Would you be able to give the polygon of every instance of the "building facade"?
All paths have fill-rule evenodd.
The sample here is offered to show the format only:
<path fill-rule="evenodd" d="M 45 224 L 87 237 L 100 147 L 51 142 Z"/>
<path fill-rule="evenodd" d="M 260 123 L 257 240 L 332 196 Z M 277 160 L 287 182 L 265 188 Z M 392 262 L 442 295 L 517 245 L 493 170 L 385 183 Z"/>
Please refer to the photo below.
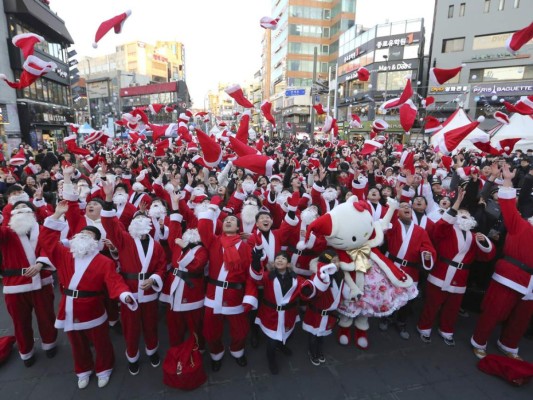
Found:
<path fill-rule="evenodd" d="M 517 54 L 510 54 L 505 47 L 505 43 L 510 34 L 529 25 L 533 14 L 533 1 L 519 0 L 437 0 L 430 59 L 431 66 L 442 68 L 451 68 L 465 64 L 459 76 L 443 85 L 429 87 L 428 94 L 436 98 L 436 117 L 443 119 L 456 109 L 458 103 L 463 106 L 471 118 L 486 116 L 481 128 L 489 128 L 496 124 L 491 115 L 497 110 L 504 110 L 503 101 L 515 102 L 520 96 L 533 94 L 533 41 L 528 42 Z"/>
<path fill-rule="evenodd" d="M 272 0 L 272 16 L 280 16 L 277 29 L 273 31 L 266 30 L 263 45 L 264 50 L 262 64 L 263 92 L 272 102 L 277 125 L 282 128 L 289 121 L 293 127 L 293 131 L 304 131 L 309 128 L 311 106 L 316 99 L 312 99 L 313 71 L 316 67 L 316 79 L 326 81 L 330 67 L 334 65 L 338 55 L 340 35 L 355 24 L 355 16 L 356 0 Z M 317 48 L 317 61 L 315 66 L 314 59 L 314 52 Z"/>
<path fill-rule="evenodd" d="M 11 44 L 12 37 L 18 34 L 31 32 L 44 36 L 45 42 L 35 45 L 35 55 L 45 61 L 52 61 L 58 65 L 58 71 L 48 73 L 27 88 L 19 91 L 15 91 L 3 83 L 0 83 L 0 109 L 5 124 L 7 115 L 8 124 L 2 125 L 6 134 L 3 140 L 8 146 L 8 150 L 17 146 L 22 141 L 30 144 L 35 147 L 44 140 L 56 143 L 61 147 L 63 137 L 68 133 L 65 123 L 74 122 L 70 85 L 70 70 L 67 49 L 73 41 L 63 22 L 50 7 L 47 0 L 3 0 L 0 18 L 0 53 L 8 56 L 0 60 L 1 71 L 12 81 L 20 77 L 24 61 L 22 52 Z"/>
<path fill-rule="evenodd" d="M 381 118 L 387 120 L 390 127 L 389 132 L 403 133 L 396 110 L 390 110 L 385 114 L 380 114 L 379 108 L 383 102 L 399 96 L 406 85 L 406 76 L 410 76 L 414 92 L 420 86 L 424 86 L 424 20 L 420 18 L 377 25 L 369 29 L 364 30 L 359 26 L 352 27 L 340 37 L 340 43 L 339 55 L 336 65 L 336 76 L 330 82 L 330 86 L 336 86 L 334 102 L 335 113 L 339 124 L 345 127 L 345 133 L 348 133 L 348 123 L 351 119 L 352 112 L 359 115 L 363 124 L 363 128 L 359 130 L 351 130 L 352 133 L 361 132 L 368 132 L 371 122 L 376 118 Z M 358 81 L 356 72 L 359 67 L 364 67 L 370 71 L 370 79 L 366 82 Z"/>

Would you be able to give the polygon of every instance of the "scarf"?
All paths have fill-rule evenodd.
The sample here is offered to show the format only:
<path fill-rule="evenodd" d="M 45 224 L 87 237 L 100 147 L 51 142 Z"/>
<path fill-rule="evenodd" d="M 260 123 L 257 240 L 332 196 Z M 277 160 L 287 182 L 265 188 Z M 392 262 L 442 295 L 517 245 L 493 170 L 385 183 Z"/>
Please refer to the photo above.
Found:
<path fill-rule="evenodd" d="M 225 234 L 220 236 L 221 244 L 224 250 L 223 259 L 225 266 L 228 271 L 234 270 L 237 268 L 240 257 L 238 250 L 236 246 L 239 242 L 241 240 L 239 235 L 229 236 Z"/>

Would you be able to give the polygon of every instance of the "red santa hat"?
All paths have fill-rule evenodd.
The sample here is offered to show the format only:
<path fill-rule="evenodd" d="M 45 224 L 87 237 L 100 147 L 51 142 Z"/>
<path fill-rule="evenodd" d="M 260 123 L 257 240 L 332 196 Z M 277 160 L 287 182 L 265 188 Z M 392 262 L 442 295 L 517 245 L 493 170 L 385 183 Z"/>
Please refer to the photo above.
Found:
<path fill-rule="evenodd" d="M 514 112 L 523 115 L 533 115 L 533 96 L 522 96 L 514 105 L 506 101 L 505 100 L 504 104 L 506 108 L 510 113 Z"/>
<path fill-rule="evenodd" d="M 510 119 L 508 115 L 500 111 L 496 111 L 493 115 L 496 120 L 502 124 L 507 125 L 510 123 Z"/>
<path fill-rule="evenodd" d="M 156 143 L 156 148 L 154 156 L 157 157 L 164 157 L 166 154 L 166 150 L 170 148 L 171 148 L 172 140 L 171 138 L 167 138 Z"/>
<path fill-rule="evenodd" d="M 0 338 L 0 364 L 1 364 L 7 360 L 12 350 L 13 346 L 16 341 L 16 340 L 15 336 L 4 336 Z"/>
<path fill-rule="evenodd" d="M 373 130 L 374 130 L 379 133 L 380 132 L 384 131 L 389 128 L 389 125 L 386 121 L 382 119 L 377 119 L 373 121 L 372 126 Z"/>
<path fill-rule="evenodd" d="M 445 83 L 456 76 L 461 72 L 463 65 L 458 67 L 449 69 L 437 68 L 435 67 L 430 69 L 429 79 L 433 84 L 441 85 Z"/>
<path fill-rule="evenodd" d="M 192 141 L 187 143 L 187 151 L 190 153 L 194 152 L 198 152 L 199 149 L 198 148 L 197 144 Z"/>
<path fill-rule="evenodd" d="M 401 104 L 399 115 L 400 113 L 400 123 L 406 134 L 409 134 L 412 127 L 416 119 L 418 109 L 414 104 L 410 98 L 402 106 Z"/>
<path fill-rule="evenodd" d="M 361 150 L 361 155 L 365 156 L 369 154 L 371 154 L 380 149 L 383 147 L 383 144 L 375 140 L 371 139 L 366 139 Z"/>
<path fill-rule="evenodd" d="M 98 165 L 100 158 L 98 154 L 97 154 L 93 157 L 86 157 L 82 162 L 82 164 L 86 169 L 89 173 L 93 172 L 94 168 Z"/>
<path fill-rule="evenodd" d="M 523 139 L 521 138 L 507 138 L 509 139 L 504 139 L 499 142 L 495 145 L 495 149 L 498 150 L 496 154 L 500 154 L 509 156 L 514 150 L 515 144 L 519 141 Z"/>
<path fill-rule="evenodd" d="M 265 143 L 263 137 L 261 136 L 257 142 L 256 145 L 257 150 L 260 152 L 262 152 L 263 148 Z"/>
<path fill-rule="evenodd" d="M 351 128 L 361 128 L 362 126 L 360 118 L 357 114 L 351 114 L 351 120 L 349 124 Z"/>
<path fill-rule="evenodd" d="M 44 41 L 43 37 L 34 33 L 25 33 L 14 36 L 12 39 L 13 46 L 20 48 L 23 54 L 23 58 L 26 59 L 34 53 L 34 48 L 36 44 Z"/>
<path fill-rule="evenodd" d="M 142 122 L 147 125 L 149 122 L 149 120 L 146 114 L 143 110 L 139 108 L 135 108 L 135 109 L 130 112 L 130 113 L 138 122 Z"/>
<path fill-rule="evenodd" d="M 226 88 L 225 91 L 228 95 L 232 98 L 241 106 L 245 108 L 253 108 L 253 104 L 245 97 L 241 87 L 239 86 L 241 85 L 234 85 Z"/>
<path fill-rule="evenodd" d="M 152 131 L 152 137 L 153 141 L 157 141 L 159 138 L 164 137 L 170 137 L 175 133 L 177 132 L 178 128 L 178 124 L 176 123 L 172 123 L 170 124 L 161 125 L 153 124 L 148 124 L 148 125 Z"/>
<path fill-rule="evenodd" d="M 157 104 L 150 104 L 148 107 L 148 108 L 152 114 L 157 114 L 166 106 L 163 104 L 159 104 L 155 103 Z"/>
<path fill-rule="evenodd" d="M 96 48 L 98 47 L 98 43 L 112 28 L 114 31 L 117 34 L 121 33 L 122 27 L 127 18 L 131 15 L 131 10 L 127 10 L 127 11 L 101 23 L 96 32 L 93 47 Z"/>
<path fill-rule="evenodd" d="M 425 119 L 426 123 L 424 128 L 426 133 L 430 133 L 431 134 L 436 132 L 442 128 L 443 127 L 440 121 L 436 118 L 432 116 L 427 116 Z"/>
<path fill-rule="evenodd" d="M 260 26 L 265 29 L 275 30 L 276 29 L 280 18 L 274 18 L 266 16 L 260 19 Z"/>
<path fill-rule="evenodd" d="M 227 127 L 227 123 L 225 121 L 217 119 L 217 125 L 220 127 Z"/>
<path fill-rule="evenodd" d="M 399 163 L 401 169 L 406 169 L 410 171 L 412 175 L 413 174 L 415 173 L 414 156 L 414 154 L 410 151 L 404 150 L 401 155 Z"/>
<path fill-rule="evenodd" d="M 480 171 L 478 167 L 476 166 L 468 166 L 466 167 L 462 167 L 457 169 L 457 174 L 462 180 L 466 180 L 470 179 L 471 175 L 474 174 L 479 175 Z"/>
<path fill-rule="evenodd" d="M 433 96 L 429 96 L 427 97 L 421 101 L 422 106 L 423 108 L 427 108 L 435 102 L 435 98 Z"/>
<path fill-rule="evenodd" d="M 54 63 L 45 61 L 35 56 L 31 55 L 26 60 L 23 65 L 23 69 L 20 78 L 18 82 L 12 82 L 7 79 L 6 75 L 0 73 L 0 79 L 4 80 L 10 87 L 16 89 L 20 90 L 24 88 L 29 86 L 42 76 L 43 76 L 49 72 L 57 70 L 57 65 Z"/>
<path fill-rule="evenodd" d="M 191 161 L 195 164 L 203 168 L 209 168 L 206 164 L 204 158 L 199 155 L 194 155 L 196 156 L 192 157 Z"/>
<path fill-rule="evenodd" d="M 327 115 L 325 119 L 324 124 L 322 128 L 322 133 L 324 134 L 328 134 L 331 130 L 333 128 L 334 118 L 331 116 Z"/>
<path fill-rule="evenodd" d="M 94 131 L 88 135 L 84 140 L 84 144 L 88 145 L 96 142 L 103 136 L 103 132 L 101 131 Z"/>
<path fill-rule="evenodd" d="M 326 114 L 326 112 L 323 108 L 322 104 L 320 103 L 313 105 L 313 107 L 318 115 L 322 115 Z"/>
<path fill-rule="evenodd" d="M 411 81 L 412 80 L 408 79 L 405 86 L 403 91 L 400 97 L 386 101 L 380 106 L 380 109 L 390 109 L 401 106 L 401 105 L 406 103 L 409 99 L 410 100 L 414 93 L 412 88 Z"/>
<path fill-rule="evenodd" d="M 261 155 L 249 155 L 237 158 L 233 163 L 235 166 L 247 169 L 255 173 L 260 175 L 264 175 L 268 177 L 272 176 L 273 172 L 272 170 L 275 163 L 275 160 L 267 156 Z"/>
<path fill-rule="evenodd" d="M 75 135 L 71 135 L 64 138 L 64 142 L 66 146 L 68 151 L 74 154 L 76 154 L 84 156 L 90 155 L 90 151 L 86 149 L 83 149 L 77 146 L 76 139 L 76 135 L 74 134 Z"/>
<path fill-rule="evenodd" d="M 175 110 L 175 106 L 171 104 L 164 106 L 164 109 L 166 113 L 171 113 Z"/>
<path fill-rule="evenodd" d="M 250 110 L 246 110 L 243 114 L 240 120 L 239 126 L 236 135 L 236 139 L 240 141 L 245 144 L 249 143 L 248 142 L 249 122 L 250 122 L 251 114 Z"/>
<path fill-rule="evenodd" d="M 37 174 L 40 170 L 39 165 L 37 165 L 32 157 L 30 157 L 30 161 L 29 162 L 24 168 L 24 172 L 28 175 L 33 175 Z"/>
<path fill-rule="evenodd" d="M 146 190 L 151 191 L 152 187 L 151 183 L 149 179 L 149 175 L 148 170 L 144 169 L 142 169 L 136 178 L 136 182 L 141 184 L 144 188 Z"/>
<path fill-rule="evenodd" d="M 231 147 L 239 157 L 242 157 L 248 155 L 255 155 L 259 154 L 259 152 L 253 148 L 247 145 L 236 138 L 235 138 L 231 136 L 230 135 L 229 140 Z"/>
<path fill-rule="evenodd" d="M 320 160 L 317 158 L 311 158 L 309 159 L 308 160 L 308 167 L 310 170 L 314 170 L 319 168 L 320 166 Z"/>
<path fill-rule="evenodd" d="M 180 113 L 178 117 L 178 122 L 182 122 L 187 124 L 190 120 L 190 117 L 185 113 Z"/>
<path fill-rule="evenodd" d="M 441 162 L 443 167 L 449 172 L 453 163 L 453 161 L 452 157 L 444 155 L 442 156 L 441 157 Z"/>
<path fill-rule="evenodd" d="M 328 164 L 327 170 L 332 172 L 336 172 L 338 169 L 338 163 L 337 159 L 333 159 L 329 165 Z"/>
<path fill-rule="evenodd" d="M 373 140 L 374 140 L 382 144 L 383 146 L 386 143 L 387 139 L 386 137 L 382 135 L 380 135 L 376 136 Z"/>
<path fill-rule="evenodd" d="M 196 133 L 200 147 L 202 148 L 203 158 L 207 167 L 211 168 L 215 167 L 219 164 L 222 159 L 222 151 L 220 145 L 216 141 L 212 139 L 204 132 L 196 127 Z"/>
<path fill-rule="evenodd" d="M 326 236 L 330 236 L 332 232 L 333 226 L 332 220 L 330 214 L 326 213 L 316 219 L 307 226 L 305 242 L 309 242 L 309 240 L 311 233 L 317 237 Z"/>
<path fill-rule="evenodd" d="M 506 41 L 506 46 L 507 50 L 511 53 L 515 53 L 516 52 L 533 38 L 533 21 L 530 25 L 520 30 L 513 33 L 509 37 Z"/>
<path fill-rule="evenodd" d="M 471 132 L 478 127 L 479 123 L 477 120 L 473 122 L 469 123 L 451 130 L 447 132 L 439 139 L 435 150 L 442 153 L 446 154 L 450 154 L 462 141 Z"/>
<path fill-rule="evenodd" d="M 276 125 L 275 119 L 272 115 L 272 103 L 266 100 L 261 103 L 261 104 L 260 108 L 263 115 L 266 120 L 271 123 L 274 128 Z"/>
<path fill-rule="evenodd" d="M 178 124 L 178 128 L 177 132 L 180 140 L 183 140 L 188 143 L 192 142 L 193 139 L 189 131 L 187 124 L 183 122 L 179 122 Z"/>
<path fill-rule="evenodd" d="M 370 73 L 366 68 L 362 67 L 360 67 L 356 72 L 357 79 L 364 82 L 368 81 L 370 77 Z"/>
<path fill-rule="evenodd" d="M 18 152 L 17 152 L 15 156 L 11 157 L 9 164 L 15 166 L 20 166 L 26 163 L 27 160 L 26 159 L 23 146 L 22 148 L 21 146 Z"/>

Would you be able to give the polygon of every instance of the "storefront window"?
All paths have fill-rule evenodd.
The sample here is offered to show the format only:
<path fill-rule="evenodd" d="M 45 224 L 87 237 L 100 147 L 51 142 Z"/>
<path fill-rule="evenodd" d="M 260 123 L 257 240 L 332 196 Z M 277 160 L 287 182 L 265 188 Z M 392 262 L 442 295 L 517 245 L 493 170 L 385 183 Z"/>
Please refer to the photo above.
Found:
<path fill-rule="evenodd" d="M 38 101 L 39 100 L 43 101 L 44 99 L 43 91 L 42 82 L 39 78 L 35 83 L 36 93 L 35 92 L 35 97 Z"/>
<path fill-rule="evenodd" d="M 387 73 L 383 72 L 378 73 L 377 86 L 377 91 L 382 91 L 386 90 L 388 91 L 399 90 L 403 90 L 405 86 L 406 81 L 405 76 L 411 74 L 411 79 L 416 80 L 416 70 L 402 70 L 400 71 L 391 71 Z"/>
<path fill-rule="evenodd" d="M 516 80 L 533 79 L 533 66 L 529 65 L 527 66 L 519 66 L 496 68 L 475 69 L 470 71 L 469 82 L 490 82 L 504 80 Z"/>

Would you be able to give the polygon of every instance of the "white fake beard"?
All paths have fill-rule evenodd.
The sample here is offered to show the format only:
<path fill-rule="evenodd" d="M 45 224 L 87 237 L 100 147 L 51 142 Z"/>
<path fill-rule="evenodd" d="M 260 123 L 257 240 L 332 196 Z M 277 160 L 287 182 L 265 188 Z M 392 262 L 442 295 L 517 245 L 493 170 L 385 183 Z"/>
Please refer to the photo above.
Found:
<path fill-rule="evenodd" d="M 140 192 L 144 191 L 145 188 L 144 187 L 141 183 L 137 182 L 135 182 L 132 186 L 132 190 L 137 191 L 135 192 Z"/>
<path fill-rule="evenodd" d="M 79 198 L 83 200 L 85 200 L 89 194 L 91 190 L 87 187 L 81 187 L 79 190 Z"/>
<path fill-rule="evenodd" d="M 218 192 L 218 186 L 213 186 L 209 185 L 208 188 L 208 194 L 212 196 L 217 194 Z"/>
<path fill-rule="evenodd" d="M 242 188 L 245 193 L 252 193 L 256 188 L 256 184 L 252 182 L 248 181 L 244 181 L 242 184 Z"/>
<path fill-rule="evenodd" d="M 194 213 L 196 217 L 198 217 L 200 213 L 205 212 L 208 210 L 209 203 L 202 203 L 204 202 L 197 204 L 194 208 Z"/>
<path fill-rule="evenodd" d="M 336 199 L 337 199 L 337 194 L 336 190 L 329 189 L 325 189 L 327 190 L 322 194 L 322 197 L 328 202 L 330 202 Z"/>
<path fill-rule="evenodd" d="M 113 199 L 113 203 L 116 205 L 120 206 L 124 205 L 127 201 L 128 199 L 128 195 L 124 193 L 119 192 L 119 193 L 114 194 Z"/>
<path fill-rule="evenodd" d="M 283 188 L 284 187 L 280 184 L 274 186 L 274 191 L 276 194 L 280 194 Z"/>
<path fill-rule="evenodd" d="M 83 233 L 77 233 L 69 242 L 70 252 L 73 254 L 74 258 L 81 258 L 98 252 L 98 242 L 90 235 Z"/>
<path fill-rule="evenodd" d="M 280 205 L 281 205 L 285 204 L 287 200 L 291 195 L 291 194 L 287 192 L 283 192 L 279 194 L 278 195 L 276 198 L 276 202 Z"/>
<path fill-rule="evenodd" d="M 301 220 L 303 225 L 307 226 L 315 220 L 317 219 L 318 215 L 317 211 L 316 210 L 307 208 L 301 212 Z"/>
<path fill-rule="evenodd" d="M 167 215 L 167 211 L 166 211 L 165 207 L 164 207 L 160 205 L 152 205 L 149 210 L 148 213 L 148 214 L 150 217 L 158 219 L 163 217 Z"/>
<path fill-rule="evenodd" d="M 29 195 L 25 192 L 19 195 L 13 195 L 9 197 L 8 203 L 12 205 L 20 201 L 24 201 L 26 202 L 30 200 Z"/>
<path fill-rule="evenodd" d="M 174 190 L 174 185 L 171 183 L 167 183 L 164 188 L 165 188 L 166 191 L 170 193 L 174 192 L 175 188 Z"/>
<path fill-rule="evenodd" d="M 198 231 L 195 227 L 194 229 L 188 229 L 184 232 L 181 239 L 189 244 L 191 243 L 193 244 L 200 243 L 201 241 L 200 236 Z"/>
<path fill-rule="evenodd" d="M 23 212 L 18 214 L 12 215 L 9 221 L 9 227 L 18 235 L 26 235 L 35 226 L 36 222 L 36 218 L 33 212 Z"/>
<path fill-rule="evenodd" d="M 152 228 L 152 223 L 149 218 L 143 217 L 133 218 L 128 228 L 128 231 L 133 238 L 140 238 L 141 236 L 149 234 Z"/>
<path fill-rule="evenodd" d="M 197 187 L 193 189 L 192 194 L 193 196 L 197 197 L 205 194 L 205 189 L 204 191 L 203 187 Z"/>
<path fill-rule="evenodd" d="M 460 229 L 463 231 L 469 231 L 473 229 L 477 226 L 477 222 L 476 221 L 473 217 L 463 218 L 460 216 L 458 216 L 455 225 Z"/>
<path fill-rule="evenodd" d="M 242 223 L 248 224 L 255 223 L 255 218 L 258 212 L 259 212 L 259 208 L 257 205 L 251 204 L 245 204 L 242 209 L 241 212 Z"/>

